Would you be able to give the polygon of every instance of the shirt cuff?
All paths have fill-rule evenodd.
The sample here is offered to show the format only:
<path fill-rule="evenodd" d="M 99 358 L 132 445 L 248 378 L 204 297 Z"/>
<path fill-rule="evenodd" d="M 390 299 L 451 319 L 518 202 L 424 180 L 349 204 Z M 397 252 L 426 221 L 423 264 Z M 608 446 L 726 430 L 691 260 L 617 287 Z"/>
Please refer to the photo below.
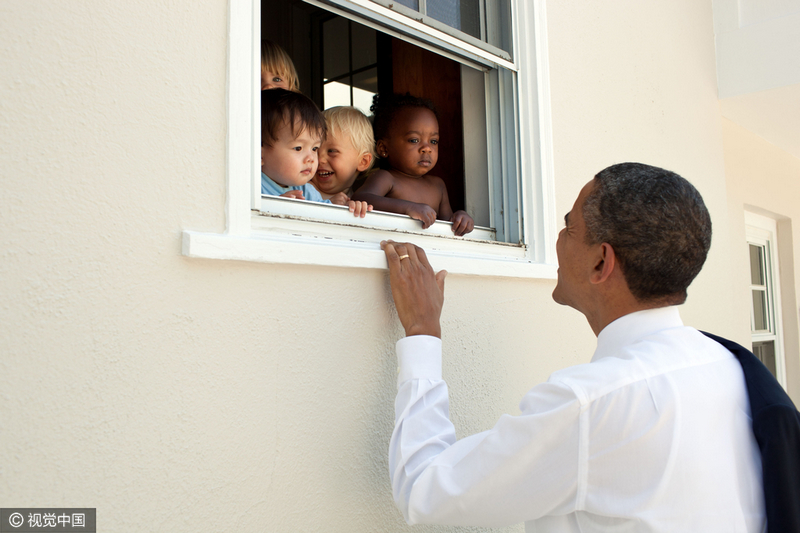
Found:
<path fill-rule="evenodd" d="M 397 342 L 396 347 L 398 362 L 398 386 L 409 379 L 442 379 L 442 342 L 440 338 L 424 335 L 404 337 Z"/>

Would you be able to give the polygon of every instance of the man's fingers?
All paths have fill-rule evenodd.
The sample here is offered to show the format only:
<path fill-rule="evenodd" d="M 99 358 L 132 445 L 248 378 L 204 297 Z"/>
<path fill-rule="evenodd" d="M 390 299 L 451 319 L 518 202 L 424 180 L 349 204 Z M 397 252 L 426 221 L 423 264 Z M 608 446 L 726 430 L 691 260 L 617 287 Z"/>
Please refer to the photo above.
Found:
<path fill-rule="evenodd" d="M 429 264 L 423 250 L 410 243 L 396 243 L 388 240 L 381 243 L 388 261 L 390 284 L 393 298 L 398 315 L 407 335 L 425 335 L 442 336 L 439 321 L 442 304 L 445 271 L 435 274 Z"/>
<path fill-rule="evenodd" d="M 445 279 L 448 273 L 446 270 L 442 270 L 437 273 L 436 272 L 435 278 L 438 286 L 442 294 L 443 294 L 444 291 Z"/>
<path fill-rule="evenodd" d="M 390 268 L 399 266 L 400 261 L 398 252 L 395 247 L 395 243 L 392 241 L 382 241 L 381 246 L 383 249 L 390 267 Z"/>
<path fill-rule="evenodd" d="M 413 264 L 421 263 L 430 269 L 424 250 L 411 243 L 399 243 L 389 240 L 381 242 L 381 247 L 383 248 L 391 267 L 393 263 L 400 268 L 400 271 L 404 271 Z M 420 257 L 424 258 L 424 263 Z"/>
<path fill-rule="evenodd" d="M 428 260 L 425 252 L 423 248 L 418 248 L 416 251 L 416 255 L 418 260 L 424 267 L 432 270 L 432 269 Z"/>
<path fill-rule="evenodd" d="M 416 247 L 414 244 L 409 243 L 405 243 L 405 247 L 406 251 L 404 253 L 409 255 L 407 260 L 411 263 L 415 264 L 419 262 L 418 251 L 424 253 L 421 248 Z"/>

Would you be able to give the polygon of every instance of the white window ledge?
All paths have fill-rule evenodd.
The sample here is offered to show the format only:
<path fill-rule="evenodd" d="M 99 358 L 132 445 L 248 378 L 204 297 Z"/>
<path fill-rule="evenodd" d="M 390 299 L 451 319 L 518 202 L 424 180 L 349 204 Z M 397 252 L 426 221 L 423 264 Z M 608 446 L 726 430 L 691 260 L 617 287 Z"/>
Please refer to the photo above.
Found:
<path fill-rule="evenodd" d="M 344 225 L 357 228 L 362 227 L 406 232 L 410 232 L 447 237 L 454 237 L 451 222 L 438 221 L 429 228 L 422 230 L 420 222 L 410 218 L 406 215 L 379 211 L 369 212 L 364 218 L 357 218 L 344 206 L 300 200 L 292 198 L 263 195 L 259 214 L 267 217 L 276 216 L 297 219 L 315 219 L 329 224 Z M 488 228 L 477 226 L 465 238 L 470 240 L 495 241 L 495 230 Z M 264 227 L 258 223 L 258 219 L 254 219 L 254 227 Z"/>
<path fill-rule="evenodd" d="M 291 199 L 268 198 L 272 213 L 253 212 L 250 233 L 242 235 L 205 233 L 190 231 L 183 231 L 182 253 L 189 257 L 269 263 L 300 264 L 354 268 L 387 269 L 387 263 L 380 245 L 380 240 L 408 241 L 423 247 L 434 269 L 459 274 L 552 279 L 556 279 L 556 266 L 538 263 L 530 259 L 528 249 L 524 246 L 493 241 L 493 231 L 488 228 L 477 228 L 465 238 L 453 236 L 450 222 L 438 221 L 428 229 L 422 230 L 419 222 L 404 215 L 378 212 L 368 213 L 365 218 L 356 218 L 343 206 L 323 205 Z"/>

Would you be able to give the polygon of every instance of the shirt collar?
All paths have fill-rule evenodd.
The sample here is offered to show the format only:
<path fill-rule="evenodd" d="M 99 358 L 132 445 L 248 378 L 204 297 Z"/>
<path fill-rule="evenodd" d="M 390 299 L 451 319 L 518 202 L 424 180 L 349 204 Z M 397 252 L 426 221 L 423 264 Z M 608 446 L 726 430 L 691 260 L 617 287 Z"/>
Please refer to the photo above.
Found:
<path fill-rule="evenodd" d="M 291 186 L 283 186 L 276 182 L 271 178 L 268 176 L 263 172 L 261 173 L 262 177 L 262 181 L 265 177 L 270 182 L 277 188 L 283 192 L 288 192 L 291 190 L 293 190 Z"/>
<path fill-rule="evenodd" d="M 645 337 L 664 330 L 684 326 L 679 313 L 677 306 L 671 306 L 634 312 L 619 318 L 607 325 L 599 334 L 597 340 L 597 347 L 591 361 L 599 360 L 604 357 L 618 353 L 620 349 Z"/>

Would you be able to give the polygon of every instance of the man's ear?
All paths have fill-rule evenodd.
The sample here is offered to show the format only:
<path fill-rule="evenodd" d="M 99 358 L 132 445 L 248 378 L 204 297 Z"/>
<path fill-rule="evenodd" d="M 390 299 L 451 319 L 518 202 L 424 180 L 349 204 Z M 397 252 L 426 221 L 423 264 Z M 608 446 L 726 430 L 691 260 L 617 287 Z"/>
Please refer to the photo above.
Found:
<path fill-rule="evenodd" d="M 360 156 L 359 162 L 357 166 L 357 171 L 361 172 L 365 171 L 369 167 L 372 162 L 373 156 L 369 153 L 365 153 Z"/>
<path fill-rule="evenodd" d="M 602 243 L 598 250 L 598 255 L 589 281 L 593 284 L 598 284 L 607 281 L 617 267 L 615 252 L 609 243 Z"/>

